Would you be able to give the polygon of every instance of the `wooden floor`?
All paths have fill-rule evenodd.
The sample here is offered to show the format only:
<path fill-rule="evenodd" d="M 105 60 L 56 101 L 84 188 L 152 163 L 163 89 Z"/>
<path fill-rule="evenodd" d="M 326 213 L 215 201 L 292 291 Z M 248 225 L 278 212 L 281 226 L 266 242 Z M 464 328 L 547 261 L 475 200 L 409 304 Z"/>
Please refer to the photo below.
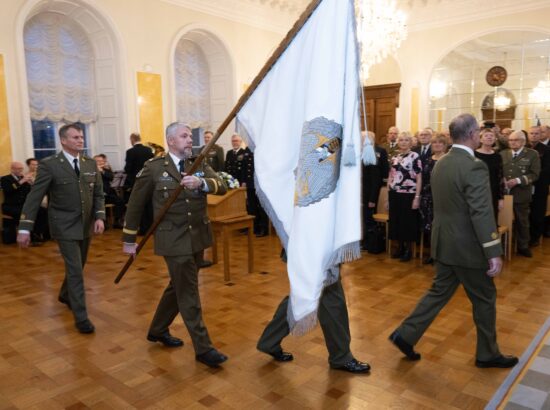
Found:
<path fill-rule="evenodd" d="M 421 266 L 418 262 L 402 263 L 380 256 L 368 255 L 343 269 L 343 281 L 348 301 L 352 334 L 352 350 L 356 357 L 373 365 L 371 375 L 353 375 L 329 369 L 323 336 L 319 328 L 301 338 L 288 337 L 283 346 L 295 355 L 294 362 L 279 364 L 255 350 L 256 341 L 280 300 L 289 290 L 284 264 L 279 261 L 280 244 L 275 236 L 255 239 L 256 272 L 247 275 L 245 252 L 245 235 L 233 240 L 232 284 L 224 284 L 222 264 L 201 271 L 201 293 L 206 323 L 215 345 L 231 359 L 220 369 L 214 371 L 195 361 L 189 337 L 179 317 L 171 332 L 185 340 L 185 347 L 177 349 L 167 349 L 144 339 L 159 296 L 167 282 L 167 272 L 162 259 L 145 250 L 119 285 L 114 285 L 113 280 L 126 259 L 121 255 L 120 231 L 110 231 L 93 241 L 85 276 L 90 317 L 96 326 L 95 335 L 81 335 L 75 331 L 71 312 L 56 300 L 63 273 L 62 262 L 54 242 L 26 250 L 0 245 L 0 409 L 22 408 L 51 409 L 159 409 L 216 408 L 255 409 L 271 408 L 298 409 L 390 408 L 401 409 L 483 409 L 507 374 L 508 370 L 478 369 L 474 366 L 475 334 L 469 302 L 461 288 L 417 346 L 423 357 L 421 361 L 412 363 L 404 360 L 387 340 L 388 335 L 412 308 L 431 282 L 433 268 Z M 545 243 L 534 250 L 534 259 L 515 257 L 498 280 L 498 332 L 501 351 L 520 356 L 550 313 L 550 240 L 545 238 Z"/>

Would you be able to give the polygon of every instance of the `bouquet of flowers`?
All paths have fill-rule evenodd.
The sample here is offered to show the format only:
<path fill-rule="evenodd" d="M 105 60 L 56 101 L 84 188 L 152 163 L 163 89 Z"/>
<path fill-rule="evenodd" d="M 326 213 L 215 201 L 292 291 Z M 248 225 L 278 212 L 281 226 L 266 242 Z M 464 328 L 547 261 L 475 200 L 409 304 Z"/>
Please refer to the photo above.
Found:
<path fill-rule="evenodd" d="M 231 189 L 235 189 L 240 187 L 239 181 L 231 175 L 225 172 L 218 172 L 218 174 L 225 183 L 228 188 Z"/>

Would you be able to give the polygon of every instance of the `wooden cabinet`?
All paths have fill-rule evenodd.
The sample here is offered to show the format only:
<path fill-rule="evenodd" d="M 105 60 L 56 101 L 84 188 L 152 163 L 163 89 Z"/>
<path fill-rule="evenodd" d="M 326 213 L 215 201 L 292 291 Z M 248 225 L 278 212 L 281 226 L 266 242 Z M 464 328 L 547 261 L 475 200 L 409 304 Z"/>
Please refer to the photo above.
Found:
<path fill-rule="evenodd" d="M 364 95 L 366 108 L 367 124 L 367 129 L 376 133 L 376 141 L 379 145 L 385 142 L 386 135 L 388 128 L 396 124 L 396 108 L 399 107 L 399 93 L 401 84 L 399 83 L 381 85 L 364 87 Z M 364 129 L 364 112 L 361 108 L 361 128 Z"/>

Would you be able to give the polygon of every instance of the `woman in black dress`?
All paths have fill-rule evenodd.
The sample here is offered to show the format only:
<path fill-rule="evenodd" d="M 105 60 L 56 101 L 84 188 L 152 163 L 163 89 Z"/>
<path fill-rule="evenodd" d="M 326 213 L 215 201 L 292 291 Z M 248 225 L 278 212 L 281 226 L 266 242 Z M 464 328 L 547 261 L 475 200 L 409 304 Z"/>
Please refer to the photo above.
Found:
<path fill-rule="evenodd" d="M 446 152 L 448 143 L 447 137 L 443 134 L 438 134 L 431 139 L 431 157 L 426 160 L 423 166 L 422 173 L 422 186 L 420 204 L 419 208 L 422 219 L 422 233 L 428 242 L 431 234 L 431 230 L 433 219 L 433 198 L 431 190 L 431 174 L 436 163 Z M 434 262 L 429 253 L 423 262 L 425 264 L 430 264 Z"/>
<path fill-rule="evenodd" d="M 390 173 L 388 179 L 389 235 L 389 239 L 399 241 L 398 250 L 392 254 L 392 258 L 399 258 L 401 262 L 407 262 L 412 258 L 411 243 L 417 240 L 419 231 L 418 216 L 418 210 L 420 202 L 420 192 L 422 184 L 422 164 L 418 153 L 411 151 L 412 137 L 409 132 L 402 132 L 397 139 L 399 153 L 391 159 Z"/>
<path fill-rule="evenodd" d="M 480 139 L 481 146 L 475 151 L 475 156 L 485 162 L 489 170 L 490 182 L 490 186 L 495 220 L 498 227 L 498 212 L 503 208 L 504 200 L 504 183 L 502 158 L 500 154 L 493 148 L 496 141 L 496 136 L 492 129 L 485 129 L 481 132 Z"/>

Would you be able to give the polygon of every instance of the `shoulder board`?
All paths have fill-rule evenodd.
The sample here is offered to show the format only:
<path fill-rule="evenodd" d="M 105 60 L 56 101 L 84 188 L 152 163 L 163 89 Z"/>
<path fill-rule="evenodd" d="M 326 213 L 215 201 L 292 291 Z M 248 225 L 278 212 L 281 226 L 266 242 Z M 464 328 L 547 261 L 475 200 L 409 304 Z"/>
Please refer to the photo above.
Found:
<path fill-rule="evenodd" d="M 147 160 L 147 162 L 152 162 L 164 159 L 165 157 L 163 154 L 162 156 L 154 157 L 150 159 Z"/>
<path fill-rule="evenodd" d="M 92 160 L 92 158 L 85 155 L 83 155 L 80 157 L 84 160 Z"/>
<path fill-rule="evenodd" d="M 52 155 L 44 158 L 39 161 L 41 162 L 46 162 L 58 157 L 58 154 L 54 154 L 56 155 Z"/>

